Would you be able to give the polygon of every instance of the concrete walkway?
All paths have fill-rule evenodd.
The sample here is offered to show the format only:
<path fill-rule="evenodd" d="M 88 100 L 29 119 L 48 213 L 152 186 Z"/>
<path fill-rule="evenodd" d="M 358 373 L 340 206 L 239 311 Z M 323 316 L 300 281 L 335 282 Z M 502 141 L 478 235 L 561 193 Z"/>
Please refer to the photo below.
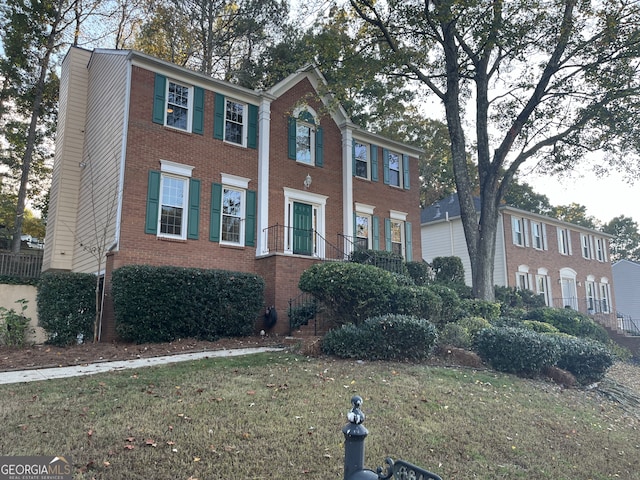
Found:
<path fill-rule="evenodd" d="M 216 350 L 136 359 L 130 360 L 93 363 L 73 366 L 26 370 L 20 371 L 0 372 L 0 384 L 11 384 L 72 377 L 86 375 L 90 375 L 120 370 L 141 368 L 207 358 L 230 357 L 246 355 L 255 353 L 283 351 L 283 348 L 271 347 L 257 347 L 240 349 Z"/>

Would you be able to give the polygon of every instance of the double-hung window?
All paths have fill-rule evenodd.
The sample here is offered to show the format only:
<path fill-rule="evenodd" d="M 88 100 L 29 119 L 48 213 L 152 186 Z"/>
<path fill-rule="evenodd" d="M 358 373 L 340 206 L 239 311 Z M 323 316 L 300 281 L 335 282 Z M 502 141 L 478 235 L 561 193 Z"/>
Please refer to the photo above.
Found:
<path fill-rule="evenodd" d="M 571 255 L 572 253 L 571 248 L 571 244 L 570 233 L 568 229 L 558 227 L 557 229 L 558 245 L 558 249 L 560 254 L 565 255 Z"/>
<path fill-rule="evenodd" d="M 412 261 L 412 226 L 410 222 L 406 221 L 407 213 L 390 210 L 390 218 L 385 218 L 385 234 L 386 250 L 399 254 L 407 261 Z"/>
<path fill-rule="evenodd" d="M 295 115 L 289 118 L 288 129 L 288 157 L 301 163 L 323 167 L 323 130 L 319 125 L 316 115 L 309 110 L 311 110 L 308 106 L 307 109 L 302 110 Z"/>
<path fill-rule="evenodd" d="M 221 173 L 222 183 L 212 183 L 210 231 L 210 240 L 221 244 L 239 246 L 255 246 L 256 212 L 256 192 L 248 189 L 250 179 L 233 175 Z"/>
<path fill-rule="evenodd" d="M 191 100 L 192 96 L 190 87 L 172 81 L 168 81 L 168 87 L 166 115 L 166 125 L 175 128 L 187 131 L 190 131 L 190 116 Z"/>
<path fill-rule="evenodd" d="M 159 237 L 181 240 L 198 238 L 200 181 L 190 178 L 193 167 L 162 160 L 161 165 L 161 171 L 150 171 L 149 176 L 145 233 L 155 234 Z"/>
<path fill-rule="evenodd" d="M 601 238 L 597 238 L 596 241 L 596 257 L 598 261 L 602 262 L 606 261 L 605 246 L 605 240 Z"/>
<path fill-rule="evenodd" d="M 365 144 L 355 141 L 354 144 L 353 157 L 354 155 L 354 176 L 361 178 L 368 179 L 370 174 L 369 173 L 370 168 L 369 155 L 369 146 Z"/>
<path fill-rule="evenodd" d="M 601 313 L 610 313 L 611 311 L 610 296 L 609 283 L 600 283 L 600 297 Z"/>
<path fill-rule="evenodd" d="M 595 282 L 591 279 L 586 280 L 586 293 L 587 309 L 588 313 L 592 314 L 597 312 L 596 307 L 596 289 Z"/>
<path fill-rule="evenodd" d="M 545 304 L 547 306 L 551 306 L 551 301 L 549 287 L 549 278 L 546 269 L 539 269 L 537 274 L 535 278 L 536 280 L 536 293 L 544 298 Z"/>
<path fill-rule="evenodd" d="M 408 190 L 410 188 L 409 183 L 410 179 L 409 170 L 409 156 L 405 154 L 400 154 L 383 148 L 383 160 L 384 174 L 383 179 L 385 184 Z"/>
<path fill-rule="evenodd" d="M 202 134 L 204 122 L 204 105 L 205 93 L 203 88 L 179 82 L 156 73 L 154 83 L 154 95 L 152 121 L 155 123 L 190 133 Z"/>
<path fill-rule="evenodd" d="M 229 142 L 239 145 L 244 145 L 246 137 L 245 132 L 245 123 L 247 118 L 246 113 L 246 105 L 230 99 L 226 99 L 225 112 L 225 135 L 224 139 Z"/>
<path fill-rule="evenodd" d="M 538 250 L 542 250 L 545 248 L 545 244 L 543 228 L 541 223 L 532 221 L 531 224 L 531 232 L 533 247 Z"/>
<path fill-rule="evenodd" d="M 388 156 L 389 166 L 389 184 L 394 186 L 401 187 L 401 168 L 400 166 L 401 162 L 401 158 L 399 154 L 393 152 L 389 152 Z"/>
<path fill-rule="evenodd" d="M 589 235 L 581 234 L 581 242 L 582 254 L 583 258 L 588 259 L 589 259 L 593 258 L 592 249 L 591 239 Z"/>
<path fill-rule="evenodd" d="M 356 229 L 355 236 L 355 248 L 358 250 L 363 250 L 370 249 L 371 247 L 372 220 L 370 215 L 358 213 L 356 213 L 355 220 L 356 218 L 355 225 Z"/>
<path fill-rule="evenodd" d="M 524 238 L 524 222 L 523 218 L 517 217 L 512 217 L 512 228 L 513 244 L 520 246 L 524 246 L 525 243 Z"/>

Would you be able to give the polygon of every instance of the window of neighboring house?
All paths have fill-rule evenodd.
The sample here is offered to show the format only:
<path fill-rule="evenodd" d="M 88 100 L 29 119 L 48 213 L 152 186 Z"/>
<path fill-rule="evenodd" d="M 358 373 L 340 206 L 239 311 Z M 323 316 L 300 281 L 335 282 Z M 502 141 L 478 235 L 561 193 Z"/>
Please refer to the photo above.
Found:
<path fill-rule="evenodd" d="M 609 283 L 600 283 L 600 304 L 602 313 L 610 313 L 611 311 L 610 294 Z"/>
<path fill-rule="evenodd" d="M 225 133 L 224 140 L 239 145 L 244 145 L 246 137 L 245 133 L 247 116 L 246 115 L 246 105 L 230 99 L 226 99 L 225 114 Z"/>
<path fill-rule="evenodd" d="M 372 249 L 372 237 L 371 233 L 372 219 L 371 215 L 364 214 L 356 212 L 355 217 L 355 248 L 359 250 Z"/>
<path fill-rule="evenodd" d="M 594 280 L 587 280 L 585 286 L 586 290 L 587 312 L 591 314 L 596 313 L 596 288 Z"/>
<path fill-rule="evenodd" d="M 578 309 L 577 301 L 576 278 L 576 273 L 573 269 L 567 268 L 560 269 L 560 280 L 562 295 L 562 307 L 567 308 Z"/>
<path fill-rule="evenodd" d="M 523 225 L 524 219 L 517 217 L 512 217 L 512 230 L 513 242 L 515 245 L 524 246 L 524 230 Z"/>
<path fill-rule="evenodd" d="M 531 231 L 533 246 L 533 248 L 540 250 L 544 250 L 544 233 L 543 228 L 541 223 L 532 221 L 531 224 Z"/>
<path fill-rule="evenodd" d="M 385 218 L 385 242 L 386 250 L 399 254 L 407 261 L 412 261 L 412 224 L 406 220 L 408 215 L 406 212 L 390 210 L 390 218 Z"/>
<path fill-rule="evenodd" d="M 394 186 L 401 187 L 401 158 L 399 154 L 393 152 L 389 152 L 388 156 L 389 168 L 389 184 Z"/>
<path fill-rule="evenodd" d="M 391 251 L 400 255 L 404 257 L 404 222 L 395 220 L 391 220 Z"/>
<path fill-rule="evenodd" d="M 294 113 L 294 116 L 289 118 L 288 147 L 288 157 L 298 162 L 323 167 L 323 130 L 318 123 L 317 117 L 310 107 L 306 107 Z"/>
<path fill-rule="evenodd" d="M 187 131 L 190 130 L 190 113 L 191 105 L 191 87 L 186 86 L 172 81 L 167 81 L 168 85 L 166 113 L 166 125 L 175 128 Z"/>
<path fill-rule="evenodd" d="M 581 240 L 582 254 L 583 258 L 588 259 L 589 259 L 593 258 L 591 240 L 589 235 L 581 234 Z"/>
<path fill-rule="evenodd" d="M 353 153 L 354 157 L 354 175 L 361 178 L 368 179 L 369 177 L 369 145 L 358 142 L 354 142 L 354 149 Z"/>
<path fill-rule="evenodd" d="M 571 255 L 570 234 L 568 230 L 569 229 L 557 227 L 557 231 L 558 241 L 558 245 L 559 253 L 565 255 Z"/>
<path fill-rule="evenodd" d="M 516 287 L 521 290 L 531 290 L 529 275 L 529 267 L 525 265 L 518 266 L 518 272 L 516 272 Z"/>
<path fill-rule="evenodd" d="M 601 262 L 602 262 L 606 261 L 605 244 L 606 246 L 605 240 L 601 238 L 596 238 L 596 259 Z"/>
<path fill-rule="evenodd" d="M 245 191 L 236 188 L 229 187 L 223 185 L 222 192 L 221 239 L 221 243 L 227 243 L 241 245 L 244 238 L 244 201 Z"/>
<path fill-rule="evenodd" d="M 545 304 L 547 306 L 551 306 L 551 299 L 549 289 L 549 277 L 544 273 L 539 271 L 539 273 L 536 277 L 536 293 L 544 298 Z"/>

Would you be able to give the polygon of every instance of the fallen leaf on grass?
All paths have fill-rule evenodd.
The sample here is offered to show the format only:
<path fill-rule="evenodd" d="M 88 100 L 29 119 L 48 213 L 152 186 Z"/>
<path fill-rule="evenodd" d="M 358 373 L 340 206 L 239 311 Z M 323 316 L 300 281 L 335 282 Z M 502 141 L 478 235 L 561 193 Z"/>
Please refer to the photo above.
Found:
<path fill-rule="evenodd" d="M 132 450 L 135 449 L 135 446 L 131 444 L 126 444 L 124 447 L 124 449 L 128 450 Z"/>

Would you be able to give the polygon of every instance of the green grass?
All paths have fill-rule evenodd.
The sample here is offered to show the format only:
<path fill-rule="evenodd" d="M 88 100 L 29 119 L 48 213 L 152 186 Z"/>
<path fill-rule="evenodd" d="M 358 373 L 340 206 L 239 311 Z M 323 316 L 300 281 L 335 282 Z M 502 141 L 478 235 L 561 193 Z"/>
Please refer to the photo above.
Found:
<path fill-rule="evenodd" d="M 79 479 L 313 479 L 343 479 L 343 433 L 352 394 L 362 395 L 367 416 L 366 467 L 374 469 L 388 456 L 404 459 L 439 474 L 443 479 L 545 479 L 554 480 L 640 478 L 639 419 L 592 392 L 559 389 L 553 384 L 485 371 L 396 363 L 312 359 L 280 353 L 221 359 L 213 359 L 71 379 L 2 386 L 0 451 L 2 455 L 71 455 Z"/>

